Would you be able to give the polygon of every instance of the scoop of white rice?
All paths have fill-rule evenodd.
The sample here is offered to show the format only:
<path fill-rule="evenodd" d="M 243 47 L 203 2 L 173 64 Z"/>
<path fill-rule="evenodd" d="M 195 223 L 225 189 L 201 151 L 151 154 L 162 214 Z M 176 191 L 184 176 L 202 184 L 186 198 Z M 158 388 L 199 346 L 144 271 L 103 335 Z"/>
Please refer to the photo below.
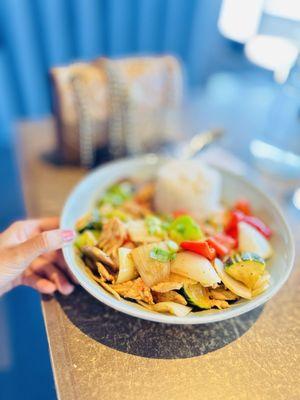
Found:
<path fill-rule="evenodd" d="M 155 196 L 155 207 L 158 212 L 165 213 L 171 213 L 178 210 L 183 210 L 197 218 L 203 220 L 207 218 L 214 212 L 218 210 L 220 206 L 221 184 L 221 176 L 217 171 L 197 160 L 188 160 L 184 161 L 174 160 L 165 164 L 158 172 Z"/>

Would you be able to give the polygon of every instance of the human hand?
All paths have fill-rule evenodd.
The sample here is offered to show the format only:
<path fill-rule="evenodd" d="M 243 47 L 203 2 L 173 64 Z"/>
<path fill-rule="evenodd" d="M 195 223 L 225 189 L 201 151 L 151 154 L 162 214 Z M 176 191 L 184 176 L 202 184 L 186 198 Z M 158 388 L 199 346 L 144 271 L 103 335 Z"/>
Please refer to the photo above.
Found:
<path fill-rule="evenodd" d="M 66 295 L 71 293 L 75 286 L 69 282 L 77 283 L 65 263 L 61 251 L 57 250 L 64 246 L 71 243 L 74 238 L 75 234 L 72 230 L 63 230 L 57 229 L 59 222 L 58 217 L 41 219 L 20 221 L 14 223 L 0 235 L 0 294 L 5 292 L 18 285 L 25 285 L 30 286 L 42 293 L 48 294 L 52 294 L 57 290 L 61 293 Z"/>

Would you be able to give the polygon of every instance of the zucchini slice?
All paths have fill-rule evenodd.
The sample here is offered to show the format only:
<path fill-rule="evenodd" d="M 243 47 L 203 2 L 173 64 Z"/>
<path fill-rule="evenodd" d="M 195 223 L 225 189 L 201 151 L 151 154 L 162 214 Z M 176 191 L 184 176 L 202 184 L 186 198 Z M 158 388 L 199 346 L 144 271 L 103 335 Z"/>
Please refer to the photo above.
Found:
<path fill-rule="evenodd" d="M 233 278 L 245 284 L 248 288 L 252 289 L 261 276 L 264 274 L 265 268 L 265 262 L 263 258 L 258 255 L 254 253 L 247 252 L 243 252 L 230 257 L 225 263 L 225 271 Z"/>
<path fill-rule="evenodd" d="M 198 307 L 202 309 L 210 309 L 211 307 L 211 302 L 208 295 L 208 290 L 205 288 L 200 284 L 185 284 L 183 288 L 184 294 L 188 302 L 192 305 Z"/>
<path fill-rule="evenodd" d="M 215 259 L 214 265 L 215 269 L 225 286 L 227 288 L 232 292 L 243 298 L 247 299 L 251 299 L 252 295 L 251 290 L 242 283 L 234 279 L 228 274 L 225 271 L 223 263 L 220 259 Z"/>

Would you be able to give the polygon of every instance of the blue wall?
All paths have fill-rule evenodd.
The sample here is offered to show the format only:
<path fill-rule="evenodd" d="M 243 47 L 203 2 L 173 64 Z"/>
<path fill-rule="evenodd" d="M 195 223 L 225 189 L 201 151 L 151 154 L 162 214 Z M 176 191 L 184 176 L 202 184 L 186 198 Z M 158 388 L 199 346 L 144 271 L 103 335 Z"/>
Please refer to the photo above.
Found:
<path fill-rule="evenodd" d="M 36 291 L 25 287 L 19 287 L 0 298 L 0 399 L 15 400 L 52 400 L 56 399 L 43 320 L 40 308 L 40 298 Z M 0 147 L 0 191 L 1 195 L 0 228 L 0 233 L 13 221 L 24 217 L 24 212 L 18 175 L 13 152 Z"/>

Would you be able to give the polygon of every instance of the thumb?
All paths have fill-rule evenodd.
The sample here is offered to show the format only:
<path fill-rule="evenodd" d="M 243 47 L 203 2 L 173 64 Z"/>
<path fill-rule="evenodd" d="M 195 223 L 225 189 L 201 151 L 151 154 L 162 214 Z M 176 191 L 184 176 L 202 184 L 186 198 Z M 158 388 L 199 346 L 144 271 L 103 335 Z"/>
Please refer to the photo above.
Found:
<path fill-rule="evenodd" d="M 14 279 L 27 268 L 28 265 L 36 258 L 42 254 L 56 250 L 71 242 L 75 236 L 75 232 L 72 230 L 58 230 L 45 231 L 15 246 L 5 249 L 1 252 L 0 275 L 0 286 Z"/>
<path fill-rule="evenodd" d="M 23 259 L 22 261 L 28 264 L 36 258 L 42 254 L 53 251 L 59 249 L 73 240 L 75 236 L 75 232 L 72 230 L 63 230 L 57 229 L 43 232 L 14 247 L 14 249 L 19 256 Z"/>

